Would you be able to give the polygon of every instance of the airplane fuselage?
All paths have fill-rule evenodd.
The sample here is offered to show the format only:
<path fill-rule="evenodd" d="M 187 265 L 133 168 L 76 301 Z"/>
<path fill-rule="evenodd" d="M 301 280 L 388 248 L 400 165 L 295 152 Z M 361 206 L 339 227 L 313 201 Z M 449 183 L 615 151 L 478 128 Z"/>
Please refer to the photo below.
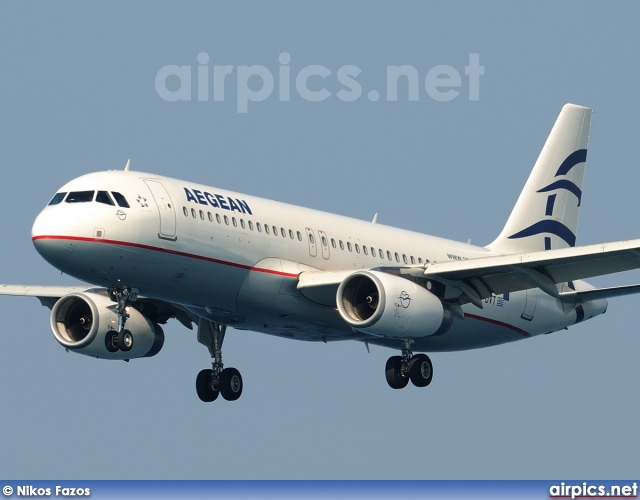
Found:
<path fill-rule="evenodd" d="M 44 208 L 31 229 L 35 247 L 48 262 L 63 272 L 88 283 L 107 288 L 136 287 L 142 295 L 180 304 L 197 315 L 238 328 L 306 341 L 359 340 L 398 348 L 398 339 L 373 336 L 354 330 L 343 321 L 335 305 L 311 301 L 298 290 L 298 274 L 307 271 L 337 271 L 416 266 L 437 262 L 472 259 L 495 255 L 489 249 L 387 226 L 151 174 L 129 171 L 110 171 L 84 175 L 66 184 L 57 193 L 80 193 Z M 460 350 L 496 345 L 555 331 L 605 311 L 607 301 L 599 300 L 577 308 L 534 288 L 484 299 L 482 308 L 466 303 L 446 334 L 414 339 L 413 348 L 420 352 Z M 120 204 L 116 194 L 124 195 L 128 207 Z"/>

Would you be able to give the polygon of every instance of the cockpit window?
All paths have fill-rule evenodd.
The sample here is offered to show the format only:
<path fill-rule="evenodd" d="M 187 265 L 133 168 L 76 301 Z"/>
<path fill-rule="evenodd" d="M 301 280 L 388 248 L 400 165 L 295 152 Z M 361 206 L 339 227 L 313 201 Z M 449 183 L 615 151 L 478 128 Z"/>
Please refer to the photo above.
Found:
<path fill-rule="evenodd" d="M 67 203 L 76 203 L 89 202 L 93 201 L 94 191 L 81 191 L 77 192 L 70 192 L 65 201 Z"/>
<path fill-rule="evenodd" d="M 96 197 L 95 201 L 101 203 L 109 205 L 115 205 L 111 197 L 107 191 L 98 191 Z"/>
<path fill-rule="evenodd" d="M 117 192 L 112 192 L 112 194 L 115 199 L 117 203 L 120 207 L 129 208 L 130 206 L 124 196 Z"/>
<path fill-rule="evenodd" d="M 58 204 L 62 202 L 67 193 L 65 192 L 58 192 L 60 193 L 56 193 L 49 203 L 49 205 L 54 205 Z"/>

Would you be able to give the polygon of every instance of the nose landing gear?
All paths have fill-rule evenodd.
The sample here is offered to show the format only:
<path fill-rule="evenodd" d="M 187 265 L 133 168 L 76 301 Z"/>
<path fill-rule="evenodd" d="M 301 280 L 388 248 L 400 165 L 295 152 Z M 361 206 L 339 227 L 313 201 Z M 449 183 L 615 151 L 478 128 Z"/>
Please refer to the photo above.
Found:
<path fill-rule="evenodd" d="M 135 288 L 124 287 L 126 288 L 110 289 L 109 294 L 112 301 L 117 302 L 116 313 L 118 316 L 118 326 L 117 330 L 112 330 L 107 333 L 105 337 L 105 346 L 109 352 L 116 352 L 120 350 L 127 352 L 131 350 L 134 344 L 134 338 L 132 333 L 128 330 L 124 328 L 126 321 L 130 316 L 127 311 L 129 304 L 137 299 L 139 291 Z"/>

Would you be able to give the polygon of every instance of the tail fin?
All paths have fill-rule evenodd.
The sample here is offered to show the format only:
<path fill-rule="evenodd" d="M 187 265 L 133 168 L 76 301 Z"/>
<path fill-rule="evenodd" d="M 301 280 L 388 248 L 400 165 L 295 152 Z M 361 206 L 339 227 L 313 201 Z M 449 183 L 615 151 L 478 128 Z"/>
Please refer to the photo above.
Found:
<path fill-rule="evenodd" d="M 562 109 L 504 228 L 498 237 L 487 247 L 499 253 L 506 254 L 571 247 L 575 246 L 578 222 L 592 109 L 567 103 Z"/>

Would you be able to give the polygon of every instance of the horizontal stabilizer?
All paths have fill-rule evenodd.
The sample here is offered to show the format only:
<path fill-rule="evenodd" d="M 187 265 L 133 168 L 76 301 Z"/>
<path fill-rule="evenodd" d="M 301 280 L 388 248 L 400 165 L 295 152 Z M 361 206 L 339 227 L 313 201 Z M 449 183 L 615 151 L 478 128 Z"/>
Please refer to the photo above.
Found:
<path fill-rule="evenodd" d="M 630 285 L 580 291 L 573 291 L 560 293 L 560 299 L 566 302 L 580 303 L 592 300 L 605 299 L 640 293 L 640 284 Z"/>

